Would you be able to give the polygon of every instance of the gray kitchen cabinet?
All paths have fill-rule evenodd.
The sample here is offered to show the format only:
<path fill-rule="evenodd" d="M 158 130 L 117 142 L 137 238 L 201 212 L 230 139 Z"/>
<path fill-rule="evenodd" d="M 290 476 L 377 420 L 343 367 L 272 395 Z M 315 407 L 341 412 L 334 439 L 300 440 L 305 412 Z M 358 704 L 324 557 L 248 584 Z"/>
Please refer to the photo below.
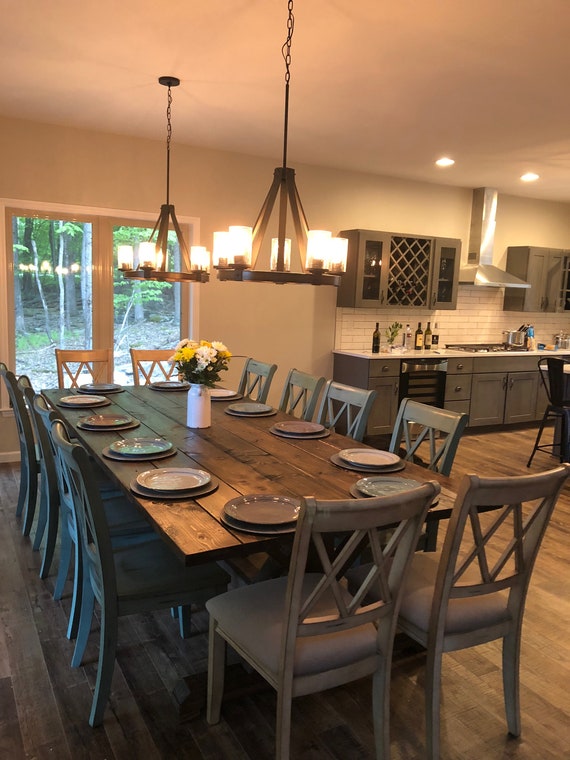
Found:
<path fill-rule="evenodd" d="M 473 358 L 460 359 L 456 358 L 449 358 L 446 380 L 444 408 L 460 413 L 470 413 L 471 390 L 473 366 Z"/>
<path fill-rule="evenodd" d="M 505 288 L 504 311 L 544 312 L 555 312 L 563 310 L 564 305 L 561 301 L 561 297 L 563 273 L 563 262 L 565 251 L 558 249 L 524 246 L 510 246 L 507 250 L 507 271 L 530 284 L 531 288 Z"/>
<path fill-rule="evenodd" d="M 511 424 L 534 421 L 536 417 L 537 398 L 539 378 L 536 357 L 517 357 L 510 358 L 474 358 L 473 363 L 474 371 L 471 384 L 470 427 L 492 425 Z"/>
<path fill-rule="evenodd" d="M 342 230 L 339 235 L 348 239 L 347 271 L 343 276 L 337 292 L 337 306 L 345 307 L 391 308 L 396 307 L 452 309 L 456 307 L 457 288 L 460 258 L 460 241 L 453 239 L 440 239 L 367 230 Z"/>
<path fill-rule="evenodd" d="M 366 432 L 366 436 L 372 436 L 390 434 L 393 428 L 398 409 L 399 397 L 400 360 L 384 357 L 368 359 L 364 357 L 350 356 L 335 354 L 334 358 L 333 379 L 339 382 L 363 388 L 375 390 L 377 394 L 369 418 Z"/>

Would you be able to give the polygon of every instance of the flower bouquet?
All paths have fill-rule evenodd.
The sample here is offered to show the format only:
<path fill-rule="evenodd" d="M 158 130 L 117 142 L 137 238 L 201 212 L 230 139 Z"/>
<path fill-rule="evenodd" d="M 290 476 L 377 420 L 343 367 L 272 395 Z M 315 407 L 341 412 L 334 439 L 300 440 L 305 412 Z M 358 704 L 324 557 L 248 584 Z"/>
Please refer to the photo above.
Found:
<path fill-rule="evenodd" d="M 185 338 L 176 346 L 175 352 L 169 360 L 175 364 L 180 375 L 187 381 L 193 384 L 200 384 L 212 388 L 220 379 L 220 372 L 228 369 L 228 364 L 231 357 L 231 353 L 224 344 L 218 341 L 194 341 Z"/>

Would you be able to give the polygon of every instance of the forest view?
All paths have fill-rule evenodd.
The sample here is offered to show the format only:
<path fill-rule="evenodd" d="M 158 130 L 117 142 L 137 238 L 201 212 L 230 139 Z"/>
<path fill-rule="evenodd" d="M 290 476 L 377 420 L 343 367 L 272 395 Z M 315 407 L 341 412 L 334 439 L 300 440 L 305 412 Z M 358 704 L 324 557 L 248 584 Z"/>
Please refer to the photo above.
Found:
<path fill-rule="evenodd" d="M 93 347 L 93 310 L 92 287 L 93 256 L 92 223 L 32 217 L 12 216 L 16 353 L 16 374 L 27 374 L 37 389 L 57 386 L 54 348 L 76 349 Z M 132 371 L 129 351 L 131 347 L 152 349 L 174 347 L 180 338 L 180 285 L 150 281 L 125 280 L 116 267 L 117 245 L 130 244 L 137 248 L 139 242 L 148 240 L 151 230 L 143 227 L 117 226 L 113 230 L 114 267 L 113 273 L 114 344 L 115 382 L 132 383 Z M 169 240 L 169 252 L 175 267 L 179 257 L 176 240 L 172 233 L 173 241 Z"/>

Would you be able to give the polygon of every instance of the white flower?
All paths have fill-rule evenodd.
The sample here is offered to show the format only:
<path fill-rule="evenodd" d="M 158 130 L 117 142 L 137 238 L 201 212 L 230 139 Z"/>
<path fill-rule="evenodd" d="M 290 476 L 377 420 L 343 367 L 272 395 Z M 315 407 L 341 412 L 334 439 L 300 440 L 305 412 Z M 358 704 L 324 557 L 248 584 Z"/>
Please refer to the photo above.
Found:
<path fill-rule="evenodd" d="M 213 341 L 211 345 L 216 351 L 221 352 L 227 352 L 228 350 L 226 346 L 222 342 L 218 341 Z"/>

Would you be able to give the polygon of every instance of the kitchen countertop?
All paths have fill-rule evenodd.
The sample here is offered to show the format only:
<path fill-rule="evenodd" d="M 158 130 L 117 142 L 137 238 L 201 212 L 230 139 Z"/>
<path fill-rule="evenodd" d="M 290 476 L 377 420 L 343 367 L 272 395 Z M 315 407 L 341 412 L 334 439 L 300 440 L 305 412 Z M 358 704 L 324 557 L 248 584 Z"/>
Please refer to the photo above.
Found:
<path fill-rule="evenodd" d="M 361 351 L 333 350 L 334 354 L 370 359 L 407 359 L 459 357 L 489 357 L 493 356 L 502 357 L 512 356 L 517 357 L 529 355 L 538 357 L 551 355 L 570 356 L 570 352 L 547 350 L 541 350 L 529 351 L 525 350 L 517 351 L 510 350 L 485 352 L 477 351 L 458 351 L 440 347 L 436 350 L 431 350 L 411 351 L 387 353 L 373 353 L 370 351 Z"/>

